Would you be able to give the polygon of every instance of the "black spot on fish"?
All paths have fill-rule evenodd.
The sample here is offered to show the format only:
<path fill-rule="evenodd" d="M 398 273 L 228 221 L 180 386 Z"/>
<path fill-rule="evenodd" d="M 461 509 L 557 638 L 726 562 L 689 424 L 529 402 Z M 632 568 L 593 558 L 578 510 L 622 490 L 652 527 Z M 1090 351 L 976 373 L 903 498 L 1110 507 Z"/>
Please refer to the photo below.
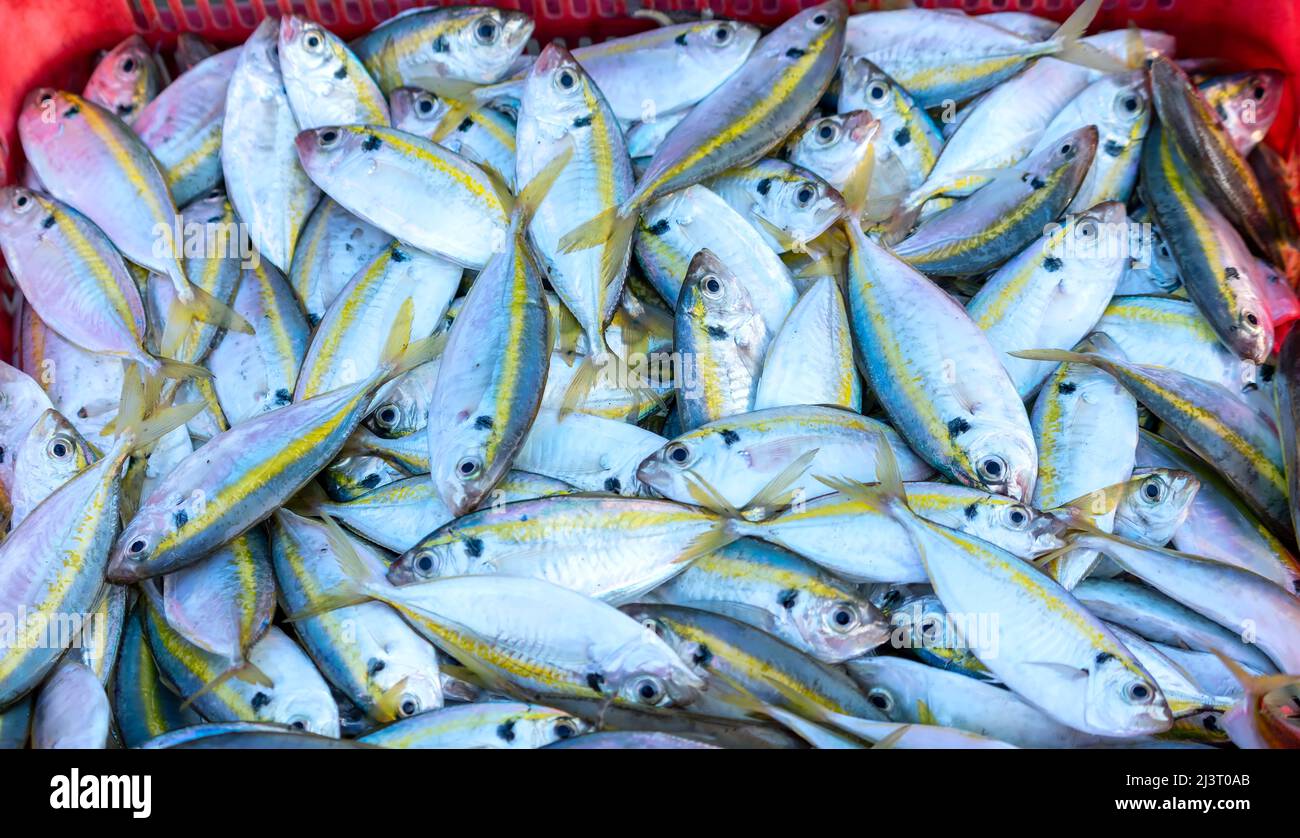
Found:
<path fill-rule="evenodd" d="M 687 34 L 684 32 L 674 39 L 676 44 L 683 46 L 688 46 Z"/>
<path fill-rule="evenodd" d="M 796 59 L 803 57 L 806 53 L 806 51 L 802 49 L 792 47 L 786 51 L 786 57 Z"/>
<path fill-rule="evenodd" d="M 1102 652 L 1097 655 L 1095 659 L 1095 665 L 1101 665 L 1114 658 L 1113 654 L 1106 652 Z"/>
<path fill-rule="evenodd" d="M 724 339 L 728 337 L 728 334 L 724 328 L 719 326 L 711 325 L 707 327 L 707 332 L 709 336 L 715 339 Z"/>
<path fill-rule="evenodd" d="M 574 119 L 572 125 L 576 128 L 585 127 L 591 125 L 592 121 L 592 117 L 589 114 L 584 116 L 581 116 Z"/>
<path fill-rule="evenodd" d="M 713 659 L 713 654 L 706 644 L 699 644 L 698 648 L 692 656 L 692 661 L 694 665 L 698 667 L 707 668 Z"/>
<path fill-rule="evenodd" d="M 1264 383 L 1272 382 L 1276 370 L 1275 366 L 1268 364 L 1262 364 L 1257 369 L 1257 374 Z"/>
<path fill-rule="evenodd" d="M 271 700 L 269 696 L 263 692 L 258 691 L 253 697 L 250 702 L 252 709 L 257 710 L 269 704 Z"/>
<path fill-rule="evenodd" d="M 965 517 L 969 520 L 974 520 L 978 514 L 978 502 L 972 503 L 964 508 Z"/>
<path fill-rule="evenodd" d="M 587 674 L 586 682 L 590 689 L 599 694 L 603 694 L 602 687 L 606 677 L 599 673 L 593 672 Z"/>
<path fill-rule="evenodd" d="M 475 429 L 484 430 L 488 430 L 492 428 L 494 423 L 490 416 L 483 415 L 476 418 L 474 425 Z"/>
<path fill-rule="evenodd" d="M 760 195 L 767 195 L 770 191 L 772 180 L 769 178 L 764 178 L 757 184 L 757 190 Z"/>
<path fill-rule="evenodd" d="M 1230 280 L 1239 278 L 1240 274 L 1238 270 L 1234 267 L 1228 266 L 1224 271 L 1224 278 Z"/>
<path fill-rule="evenodd" d="M 670 228 L 670 222 L 666 219 L 662 219 L 653 224 L 648 229 L 650 233 L 657 236 L 661 236 L 667 233 Z"/>
<path fill-rule="evenodd" d="M 1078 387 L 1074 383 L 1067 381 L 1062 381 L 1058 387 L 1058 392 L 1068 395 L 1074 393 Z"/>
<path fill-rule="evenodd" d="M 1215 109 L 1221 120 L 1226 121 L 1230 118 L 1222 102 L 1220 102 L 1215 105 Z"/>
<path fill-rule="evenodd" d="M 4 464 L 5 454 L 5 449 L 0 445 L 0 464 Z"/>
<path fill-rule="evenodd" d="M 1118 142 L 1113 140 L 1108 140 L 1103 147 L 1104 152 L 1111 157 L 1119 157 L 1125 150 L 1125 146 Z"/>
<path fill-rule="evenodd" d="M 208 218 L 206 222 L 208 224 L 214 224 L 219 222 L 223 220 L 223 216 L 218 215 Z"/>
<path fill-rule="evenodd" d="M 64 118 L 71 118 L 79 113 L 79 107 L 74 105 L 68 108 L 63 114 Z"/>
<path fill-rule="evenodd" d="M 784 609 L 789 610 L 793 608 L 797 601 L 799 593 L 796 589 L 784 589 L 778 595 L 778 602 Z"/>
<path fill-rule="evenodd" d="M 457 131 L 462 132 L 467 132 L 474 126 L 474 122 L 472 117 L 467 116 L 457 127 Z"/>
<path fill-rule="evenodd" d="M 1063 261 L 1057 257 L 1049 256 L 1044 259 L 1042 264 L 1045 270 L 1049 272 L 1058 272 L 1063 266 Z"/>
<path fill-rule="evenodd" d="M 724 429 L 721 434 L 725 444 L 729 447 L 739 441 L 739 434 L 733 430 L 728 429 Z"/>
<path fill-rule="evenodd" d="M 179 530 L 188 523 L 188 513 L 184 510 L 180 510 L 175 513 L 174 518 L 174 523 L 175 529 Z"/>
<path fill-rule="evenodd" d="M 321 319 L 321 315 L 314 313 L 308 313 L 307 318 L 311 327 L 315 328 L 319 323 Z"/>
<path fill-rule="evenodd" d="M 289 404 L 292 400 L 292 394 L 285 388 L 280 388 L 274 393 L 276 405 L 284 405 Z"/>
<path fill-rule="evenodd" d="M 334 78 L 341 80 L 346 78 L 348 75 L 348 71 L 346 65 L 339 67 L 339 69 L 334 72 Z"/>
<path fill-rule="evenodd" d="M 43 228 L 48 229 L 54 226 L 56 222 L 54 215 L 49 215 L 43 220 L 42 224 Z"/>
<path fill-rule="evenodd" d="M 433 52 L 438 53 L 444 53 L 449 51 L 449 46 L 448 41 L 445 35 L 440 35 L 433 41 L 432 48 Z"/>
<path fill-rule="evenodd" d="M 83 405 L 77 412 L 78 417 L 84 419 L 88 418 L 88 413 L 87 409 Z"/>
<path fill-rule="evenodd" d="M 385 669 L 386 665 L 383 660 L 377 658 L 373 658 L 368 662 L 367 669 L 368 676 L 372 677 Z"/>
<path fill-rule="evenodd" d="M 119 116 L 127 116 L 135 110 L 135 105 L 131 102 L 126 104 L 118 105 L 115 110 Z"/>
<path fill-rule="evenodd" d="M 381 480 L 381 476 L 378 473 L 367 475 L 360 483 L 363 487 L 372 489 L 378 486 Z"/>
<path fill-rule="evenodd" d="M 391 257 L 394 262 L 400 263 L 409 261 L 410 257 L 407 252 L 398 247 L 394 247 L 391 252 Z"/>
<path fill-rule="evenodd" d="M 1036 190 L 1044 188 L 1047 184 L 1040 178 L 1035 175 L 1030 182 L 1031 187 Z"/>
<path fill-rule="evenodd" d="M 610 477 L 604 483 L 604 489 L 609 492 L 615 493 L 619 493 L 621 489 L 621 483 L 619 479 L 615 477 Z"/>
<path fill-rule="evenodd" d="M 958 417 L 951 420 L 947 423 L 947 427 L 950 438 L 954 438 L 970 430 L 971 426 L 967 420 L 961 417 Z"/>
<path fill-rule="evenodd" d="M 515 724 L 515 720 L 511 719 L 504 722 L 497 727 L 496 733 L 499 738 L 506 742 L 512 742 L 516 738 L 514 730 Z"/>
<path fill-rule="evenodd" d="M 382 144 L 382 140 L 376 135 L 370 133 L 362 144 L 363 150 L 370 152 L 372 152 L 380 148 Z"/>
<path fill-rule="evenodd" d="M 466 553 L 471 557 L 477 558 L 482 555 L 484 547 L 483 541 L 475 537 L 467 537 L 464 542 Z"/>
<path fill-rule="evenodd" d="M 902 126 L 894 133 L 893 138 L 896 145 L 901 146 L 905 146 L 909 144 L 911 139 L 910 129 L 906 126 Z"/>

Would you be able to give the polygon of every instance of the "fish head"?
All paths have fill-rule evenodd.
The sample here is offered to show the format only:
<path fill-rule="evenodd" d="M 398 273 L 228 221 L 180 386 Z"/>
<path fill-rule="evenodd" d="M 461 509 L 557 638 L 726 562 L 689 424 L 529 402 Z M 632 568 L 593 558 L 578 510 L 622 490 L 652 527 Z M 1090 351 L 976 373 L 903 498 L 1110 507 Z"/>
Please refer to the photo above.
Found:
<path fill-rule="evenodd" d="M 52 408 L 44 411 L 32 427 L 17 454 L 15 465 L 15 480 L 21 480 L 27 475 L 51 489 L 63 484 L 89 465 L 94 456 L 87 443 L 70 423 L 58 412 Z"/>
<path fill-rule="evenodd" d="M 1168 729 L 1172 722 L 1172 715 L 1166 700 L 1153 678 L 1125 654 L 1119 655 L 1102 652 L 1098 654 L 1087 676 L 1088 680 L 1083 716 L 1084 722 L 1092 732 L 1113 736 L 1138 736 L 1161 732 Z"/>
<path fill-rule="evenodd" d="M 930 686 L 925 676 L 929 671 L 925 666 L 892 656 L 870 656 L 847 662 L 848 673 L 861 688 L 869 703 L 889 721 L 900 722 L 912 722 L 916 699 L 927 695 Z"/>
<path fill-rule="evenodd" d="M 809 53 L 831 56 L 831 60 L 838 61 L 843 51 L 848 9 L 843 0 L 832 0 L 806 9 L 790 18 L 757 43 L 751 60 L 756 59 L 776 60 L 791 63 L 801 60 Z"/>
<path fill-rule="evenodd" d="M 159 85 L 159 71 L 152 51 L 142 37 L 137 34 L 129 37 L 117 45 L 99 62 L 86 86 L 84 95 L 102 105 L 124 120 L 132 118 L 157 92 Z"/>
<path fill-rule="evenodd" d="M 1003 548 L 1022 558 L 1032 558 L 1063 547 L 1068 522 L 1035 510 L 1026 504 L 995 494 L 977 502 L 966 508 L 967 523 L 962 527 L 964 531 Z"/>
<path fill-rule="evenodd" d="M 755 213 L 771 224 L 779 228 L 794 241 L 806 243 L 817 237 L 845 213 L 845 203 L 841 194 L 821 177 L 800 167 L 794 167 L 786 177 L 761 179 L 754 187 Z"/>
<path fill-rule="evenodd" d="M 443 690 L 436 671 L 431 675 L 421 671 L 401 666 L 401 660 L 392 662 L 374 675 L 376 686 L 384 690 L 376 706 L 383 722 L 407 718 L 426 711 L 442 707 L 444 702 Z"/>
<path fill-rule="evenodd" d="M 369 126 L 348 125 L 344 126 L 324 126 L 299 132 L 295 139 L 295 143 L 299 158 L 305 171 L 314 179 L 339 175 L 344 170 L 365 160 L 365 156 L 381 146 L 382 142 Z"/>
<path fill-rule="evenodd" d="M 703 652 L 697 643 L 687 640 L 674 633 L 666 621 L 657 619 L 654 614 L 628 610 L 629 615 L 643 624 L 644 634 L 615 651 L 603 667 L 606 683 L 621 699 L 630 704 L 648 707 L 682 707 L 696 700 L 705 688 L 705 669 L 698 662 Z"/>
<path fill-rule="evenodd" d="M 430 461 L 431 478 L 440 497 L 453 516 L 461 516 L 475 509 L 487 496 L 509 467 L 509 458 L 490 456 L 498 435 L 495 425 L 472 420 L 440 436 Z"/>
<path fill-rule="evenodd" d="M 38 234 L 42 229 L 54 206 L 50 199 L 40 193 L 18 186 L 0 187 L 0 236 L 7 240 L 26 234 Z"/>
<path fill-rule="evenodd" d="M 176 515 L 161 504 L 144 504 L 123 529 L 110 552 L 107 573 L 109 579 L 120 584 L 137 582 L 171 570 L 171 562 L 165 564 L 154 558 L 160 545 L 176 532 Z"/>
<path fill-rule="evenodd" d="M 799 597 L 788 611 L 798 632 L 821 661 L 842 661 L 861 656 L 890 639 L 891 629 L 888 619 L 876 608 L 866 601 L 855 597 L 838 599 L 817 596 L 813 597 Z"/>
<path fill-rule="evenodd" d="M 365 421 L 367 426 L 378 436 L 386 438 L 398 438 L 418 430 L 423 421 L 423 416 L 419 416 L 417 399 L 397 386 L 388 391 L 383 400 L 374 408 Z"/>
<path fill-rule="evenodd" d="M 29 158 L 43 144 L 54 140 L 68 130 L 68 126 L 84 109 L 100 107 L 76 94 L 51 88 L 38 88 L 31 91 L 25 98 L 18 120 L 18 126 L 25 152 Z"/>
<path fill-rule="evenodd" d="M 450 24 L 450 32 L 434 50 L 442 48 L 451 54 L 446 58 L 470 80 L 483 84 L 489 84 L 500 80 L 523 51 L 534 29 L 534 22 L 527 14 L 515 10 L 483 7 L 468 7 Z"/>
<path fill-rule="evenodd" d="M 964 461 L 957 476 L 964 482 L 994 493 L 1005 495 L 1017 501 L 1026 502 L 1031 498 L 1037 475 L 1037 450 L 1033 439 L 1019 428 L 1008 428 L 989 423 L 983 427 L 977 425 L 958 439 Z"/>
<path fill-rule="evenodd" d="M 1230 267 L 1226 271 L 1236 271 L 1238 276 L 1244 278 L 1244 282 L 1234 282 L 1241 287 L 1235 314 L 1236 323 L 1232 328 L 1230 344 L 1239 357 L 1257 364 L 1265 364 L 1273 351 L 1276 338 L 1273 317 L 1268 305 L 1260 293 L 1261 283 L 1267 281 L 1256 260 L 1248 260 L 1249 264 L 1243 264 L 1239 267 Z"/>
<path fill-rule="evenodd" d="M 278 54 L 283 72 L 297 76 L 310 85 L 321 83 L 328 87 L 340 70 L 346 75 L 348 64 L 345 45 L 334 35 L 308 19 L 294 15 L 286 15 L 280 19 L 278 35 Z"/>
<path fill-rule="evenodd" d="M 642 485 L 653 489 L 664 497 L 685 502 L 692 502 L 695 492 L 692 480 L 697 476 L 697 468 L 710 462 L 707 440 L 695 430 L 671 441 L 644 459 L 637 468 L 636 477 Z"/>
<path fill-rule="evenodd" d="M 550 43 L 543 49 L 529 71 L 524 83 L 523 101 L 530 117 L 548 128 L 548 133 L 559 136 L 575 129 L 592 125 L 593 116 L 599 109 L 599 93 L 591 79 L 571 53 L 560 44 Z"/>
<path fill-rule="evenodd" d="M 299 688 L 290 682 L 275 685 L 271 721 L 284 725 L 298 731 L 333 737 L 337 735 L 339 726 L 339 709 L 330 692 L 310 686 Z"/>
<path fill-rule="evenodd" d="M 680 32 L 675 38 L 675 43 L 681 47 L 677 61 L 684 66 L 682 73 L 707 78 L 724 78 L 730 75 L 748 58 L 760 36 L 759 28 L 751 24 L 727 20 L 709 20 L 677 25 Z"/>
<path fill-rule="evenodd" d="M 482 542 L 462 532 L 453 524 L 441 528 L 428 536 L 393 562 L 387 573 L 388 582 L 396 586 L 406 585 L 443 577 L 465 575 L 477 564 Z"/>
<path fill-rule="evenodd" d="M 701 249 L 691 260 L 680 291 L 677 307 L 680 316 L 685 316 L 708 327 L 710 335 L 720 339 L 728 339 L 727 328 L 746 321 L 754 316 L 753 303 L 746 289 L 737 276 L 708 249 Z"/>
<path fill-rule="evenodd" d="M 1098 116 L 1098 124 L 1104 124 L 1123 136 L 1139 139 L 1145 134 L 1150 121 L 1152 108 L 1145 73 L 1128 73 L 1108 78 L 1098 83 L 1106 85 L 1102 106 L 1103 110 Z"/>
<path fill-rule="evenodd" d="M 816 173 L 834 184 L 844 184 L 846 180 L 871 151 L 871 144 L 879 130 L 880 122 L 867 110 L 858 110 L 809 120 L 791 140 L 789 158 L 791 162 Z"/>
<path fill-rule="evenodd" d="M 433 134 L 443 120 L 452 109 L 451 104 L 445 99 L 430 91 L 415 87 L 398 87 L 389 94 L 389 105 L 394 127 L 405 132 L 427 137 Z"/>
<path fill-rule="evenodd" d="M 1202 94 L 1234 136 L 1240 133 L 1248 137 L 1251 142 L 1258 143 L 1268 132 L 1279 113 L 1285 82 L 1285 73 L 1272 69 L 1261 69 L 1227 75 L 1210 80 L 1201 85 Z"/>
<path fill-rule="evenodd" d="M 912 109 L 911 104 L 905 91 L 877 65 L 865 57 L 846 55 L 841 63 L 842 83 L 841 96 L 866 109 L 879 120 L 895 122 L 900 119 L 907 119 Z"/>
<path fill-rule="evenodd" d="M 1145 543 L 1166 544 L 1189 514 L 1191 505 L 1200 488 L 1200 480 L 1193 474 L 1184 470 L 1169 468 L 1135 469 L 1132 479 L 1127 485 L 1116 511 L 1116 532 L 1127 538 L 1140 540 Z"/>
<path fill-rule="evenodd" d="M 1058 137 L 1043 147 L 1022 164 L 1021 179 L 1027 183 L 1036 180 L 1050 185 L 1063 180 L 1073 180 L 1077 185 L 1091 166 L 1098 146 L 1099 134 L 1096 125 L 1088 125 Z"/>

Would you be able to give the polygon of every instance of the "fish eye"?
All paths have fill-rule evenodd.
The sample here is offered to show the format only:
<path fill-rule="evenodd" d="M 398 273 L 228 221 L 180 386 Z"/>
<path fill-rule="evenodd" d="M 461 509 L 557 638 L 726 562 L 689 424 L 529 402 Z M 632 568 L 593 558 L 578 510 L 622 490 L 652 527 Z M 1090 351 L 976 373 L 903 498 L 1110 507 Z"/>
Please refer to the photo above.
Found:
<path fill-rule="evenodd" d="M 811 185 L 805 184 L 798 189 L 795 196 L 796 204 L 800 207 L 806 207 L 810 205 L 816 196 L 816 191 Z"/>
<path fill-rule="evenodd" d="M 430 93 L 420 94 L 416 101 L 416 108 L 419 113 L 427 115 L 433 111 L 435 107 L 436 97 Z"/>
<path fill-rule="evenodd" d="M 1059 153 L 1063 156 L 1069 156 L 1073 153 L 1074 147 L 1073 143 L 1066 143 L 1061 146 Z"/>
<path fill-rule="evenodd" d="M 120 63 L 120 68 L 123 73 L 130 74 L 134 72 L 137 68 L 137 65 L 133 57 L 128 56 Z"/>
<path fill-rule="evenodd" d="M 887 94 L 887 88 L 885 84 L 881 82 L 873 82 L 868 88 L 868 95 L 870 99 L 877 101 L 883 100 Z"/>
<path fill-rule="evenodd" d="M 19 190 L 14 193 L 12 204 L 13 208 L 20 212 L 25 212 L 30 210 L 35 204 L 29 193 L 24 190 Z"/>
<path fill-rule="evenodd" d="M 563 68 L 555 75 L 555 86 L 563 92 L 568 92 L 574 89 L 577 83 L 577 79 L 574 73 L 568 68 Z"/>
<path fill-rule="evenodd" d="M 321 131 L 318 135 L 318 145 L 323 148 L 329 148 L 339 140 L 340 134 L 337 130 L 331 128 Z"/>
<path fill-rule="evenodd" d="M 1215 732 L 1220 729 L 1216 714 L 1207 714 L 1204 718 L 1202 724 L 1207 731 Z"/>
<path fill-rule="evenodd" d="M 399 705 L 398 712 L 400 717 L 405 718 L 415 715 L 420 711 L 420 702 L 416 697 L 408 695 L 404 695 Z"/>
<path fill-rule="evenodd" d="M 312 52 L 318 52 L 325 43 L 324 37 L 318 29 L 314 28 L 307 30 L 304 39 L 304 43 L 307 49 Z"/>
<path fill-rule="evenodd" d="M 492 17 L 486 16 L 479 19 L 474 28 L 474 35 L 477 42 L 484 45 L 489 45 L 493 43 L 498 39 L 500 32 L 500 28 L 495 20 Z"/>
<path fill-rule="evenodd" d="M 1253 98 L 1257 100 L 1262 100 L 1266 94 L 1266 89 L 1261 85 L 1257 85 L 1252 92 Z"/>
<path fill-rule="evenodd" d="M 636 681 L 633 686 L 633 694 L 637 700 L 648 705 L 656 705 L 663 700 L 665 693 L 663 683 L 655 676 L 643 676 Z"/>
<path fill-rule="evenodd" d="M 1092 238 L 1096 233 L 1096 226 L 1095 222 L 1089 221 L 1084 221 L 1077 224 L 1076 226 L 1077 234 L 1085 238 Z"/>
<path fill-rule="evenodd" d="M 676 464 L 683 465 L 689 460 L 690 454 L 689 448 L 685 444 L 679 443 L 671 443 L 665 451 L 667 459 Z"/>
<path fill-rule="evenodd" d="M 59 436 L 52 439 L 47 446 L 47 451 L 52 458 L 56 460 L 65 460 L 70 456 L 73 450 L 72 443 L 65 437 Z"/>
<path fill-rule="evenodd" d="M 725 25 L 719 25 L 714 31 L 713 35 L 714 43 L 719 46 L 724 45 L 730 41 L 732 36 L 732 27 Z"/>
<path fill-rule="evenodd" d="M 819 144 L 825 146 L 834 143 L 839 137 L 840 133 L 839 128 L 833 120 L 825 120 L 816 127 L 814 135 Z"/>
<path fill-rule="evenodd" d="M 1252 312 L 1246 312 L 1245 317 L 1246 321 L 1252 326 L 1256 326 L 1259 324 L 1259 320 L 1256 314 Z"/>
<path fill-rule="evenodd" d="M 481 467 L 480 461 L 474 457 L 464 457 L 456 465 L 456 474 L 465 480 L 476 475 L 479 471 Z"/>
<path fill-rule="evenodd" d="M 990 456 L 980 462 L 978 468 L 979 475 L 984 479 L 991 482 L 1000 482 L 1004 478 L 1006 470 L 1006 464 L 1000 457 L 994 456 Z"/>
<path fill-rule="evenodd" d="M 1157 478 L 1153 477 L 1144 482 L 1142 493 L 1145 498 L 1152 502 L 1158 502 L 1164 497 L 1164 488 L 1162 482 Z"/>
<path fill-rule="evenodd" d="M 1122 99 L 1121 105 L 1128 113 L 1136 113 L 1139 108 L 1139 101 L 1137 97 L 1130 94 Z"/>
<path fill-rule="evenodd" d="M 52 101 L 54 97 L 52 93 L 48 92 L 44 92 L 39 98 L 39 103 L 43 105 L 47 104 Z"/>
<path fill-rule="evenodd" d="M 723 284 L 717 276 L 711 274 L 706 276 L 701 280 L 700 287 L 705 296 L 711 299 L 716 299 L 722 296 L 723 288 Z"/>
<path fill-rule="evenodd" d="M 811 24 L 815 27 L 819 28 L 825 26 L 829 21 L 829 17 L 823 12 L 817 14 L 811 18 Z"/>
<path fill-rule="evenodd" d="M 1027 524 L 1030 519 L 1028 512 L 1023 507 L 1017 506 L 1013 506 L 1009 513 L 1008 518 L 1013 527 L 1018 529 Z"/>
<path fill-rule="evenodd" d="M 435 561 L 432 553 L 426 551 L 422 551 L 415 556 L 412 562 L 412 566 L 419 575 L 426 577 L 431 575 L 435 566 Z"/>
<path fill-rule="evenodd" d="M 870 690 L 867 695 L 868 700 L 871 705 L 881 711 L 887 713 L 893 710 L 894 703 L 893 698 L 887 691 L 882 688 L 877 687 Z"/>
<path fill-rule="evenodd" d="M 857 609 L 850 603 L 839 603 L 828 613 L 828 628 L 838 633 L 846 633 L 857 627 L 859 623 L 859 617 Z"/>
<path fill-rule="evenodd" d="M 555 723 L 553 731 L 557 739 L 563 740 L 571 738 L 578 734 L 578 730 L 577 726 L 572 720 L 566 719 L 561 719 Z"/>
<path fill-rule="evenodd" d="M 147 540 L 143 538 L 136 538 L 127 546 L 127 554 L 135 559 L 143 558 L 148 546 Z"/>
<path fill-rule="evenodd" d="M 288 724 L 292 729 L 300 731 L 305 731 L 308 729 L 309 719 L 303 716 L 295 716 L 289 720 Z"/>
<path fill-rule="evenodd" d="M 392 405 L 384 405 L 376 412 L 375 417 L 376 424 L 381 428 L 385 430 L 391 430 L 397 423 L 400 417 L 400 413 L 396 407 Z"/>
<path fill-rule="evenodd" d="M 1149 701 L 1154 694 L 1154 690 L 1150 685 L 1143 681 L 1136 681 L 1129 684 L 1125 689 L 1125 697 L 1130 701 L 1134 703 L 1143 703 Z"/>

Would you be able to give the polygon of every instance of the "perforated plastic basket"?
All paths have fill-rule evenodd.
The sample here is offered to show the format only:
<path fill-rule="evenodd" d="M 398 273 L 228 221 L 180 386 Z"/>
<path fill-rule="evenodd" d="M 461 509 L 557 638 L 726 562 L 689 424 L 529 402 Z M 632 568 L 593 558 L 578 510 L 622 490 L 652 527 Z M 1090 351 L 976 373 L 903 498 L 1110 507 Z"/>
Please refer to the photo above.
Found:
<path fill-rule="evenodd" d="M 131 33 L 141 33 L 152 43 L 172 44 L 180 32 L 193 32 L 219 43 L 239 43 L 265 16 L 294 13 L 315 18 L 346 38 L 361 34 L 379 22 L 411 7 L 465 3 L 407 0 L 0 0 L 0 30 L 4 36 L 4 60 L 0 74 L 0 184 L 13 181 L 21 165 L 14 120 L 24 94 L 34 86 L 45 85 L 79 90 L 91 69 L 96 50 L 110 47 Z M 1133 23 L 1177 35 L 1179 56 L 1216 56 L 1243 67 L 1274 67 L 1295 73 L 1300 70 L 1300 0 L 1107 0 L 1093 28 L 1117 28 Z M 714 15 L 773 25 L 818 0 L 486 0 L 480 3 L 522 10 L 536 20 L 535 38 L 542 43 L 562 37 L 569 46 L 651 28 L 652 22 L 630 16 L 639 7 L 669 12 L 711 9 Z M 1076 0 L 926 0 L 919 5 L 958 8 L 975 13 L 994 11 L 1030 11 L 1061 20 L 1078 4 Z M 1290 76 L 1281 112 L 1268 140 L 1275 147 L 1289 152 L 1296 131 L 1296 79 Z M 0 347 L 10 346 L 10 318 L 0 316 Z M 855 9 L 867 10 L 877 3 L 855 3 Z"/>

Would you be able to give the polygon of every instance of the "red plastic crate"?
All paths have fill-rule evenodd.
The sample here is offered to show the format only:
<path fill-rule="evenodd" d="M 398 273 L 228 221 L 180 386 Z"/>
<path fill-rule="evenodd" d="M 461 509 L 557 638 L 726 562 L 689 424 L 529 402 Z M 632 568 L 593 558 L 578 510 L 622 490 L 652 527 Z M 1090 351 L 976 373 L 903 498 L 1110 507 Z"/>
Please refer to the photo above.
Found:
<path fill-rule="evenodd" d="M 409 7 L 466 4 L 412 0 L 0 0 L 0 20 L 4 21 L 5 61 L 0 83 L 0 184 L 13 181 L 21 164 L 14 120 L 25 92 L 40 84 L 79 91 L 89 73 L 97 50 L 111 47 L 130 33 L 140 33 L 153 44 L 172 45 L 180 32 L 195 32 L 217 43 L 238 44 L 265 16 L 292 13 L 310 16 L 347 38 L 358 35 Z M 1290 71 L 1282 108 L 1267 142 L 1289 155 L 1296 135 L 1296 72 L 1300 70 L 1300 0 L 1106 0 L 1092 29 L 1121 28 L 1132 22 L 1177 36 L 1179 57 L 1216 56 L 1242 67 L 1273 67 Z M 819 0 L 552 0 L 482 0 L 481 4 L 523 10 L 536 20 L 535 36 L 542 44 L 559 37 L 571 45 L 645 30 L 654 24 L 629 14 L 639 8 L 673 11 L 711 9 L 715 15 L 772 25 Z M 922 0 L 922 6 L 959 8 L 975 14 L 993 11 L 1030 11 L 1062 21 L 1078 4 L 1078 0 Z M 0 347 L 13 345 L 10 318 L 0 317 Z M 855 11 L 875 8 L 879 2 L 854 3 Z"/>

